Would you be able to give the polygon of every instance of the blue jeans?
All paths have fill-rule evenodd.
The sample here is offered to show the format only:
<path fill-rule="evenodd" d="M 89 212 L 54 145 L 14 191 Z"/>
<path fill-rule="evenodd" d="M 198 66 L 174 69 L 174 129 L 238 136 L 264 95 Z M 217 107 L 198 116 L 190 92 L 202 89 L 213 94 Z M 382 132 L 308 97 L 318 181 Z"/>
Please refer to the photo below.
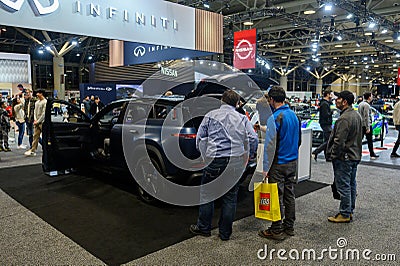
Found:
<path fill-rule="evenodd" d="M 220 238 L 223 239 L 229 239 L 232 232 L 232 226 L 236 211 L 238 190 L 241 183 L 237 182 L 231 187 L 231 183 L 230 185 L 231 189 L 221 197 L 222 203 L 220 218 L 218 223 Z M 202 185 L 210 182 L 218 178 L 226 169 L 233 178 L 238 176 L 237 181 L 244 171 L 245 165 L 243 159 L 238 157 L 229 159 L 231 158 L 215 158 L 210 165 L 209 165 L 204 169 L 202 179 Z M 200 230 L 204 232 L 210 232 L 212 228 L 212 219 L 214 212 L 214 200 L 208 203 L 200 205 L 199 210 L 199 215 L 197 225 Z M 209 191 L 201 191 L 201 197 L 203 197 Z M 229 169 L 226 168 L 230 159 Z"/>
<path fill-rule="evenodd" d="M 18 121 L 16 121 L 16 125 L 18 126 L 19 135 L 18 136 L 18 146 L 22 145 L 22 143 L 25 131 L 25 122 L 21 123 Z"/>
<path fill-rule="evenodd" d="M 332 161 L 333 165 L 334 175 L 334 179 L 337 189 L 337 190 L 340 195 L 340 204 L 339 211 L 344 217 L 348 218 L 354 212 L 356 199 L 356 177 L 357 167 L 360 161 L 344 161 L 335 159 Z"/>

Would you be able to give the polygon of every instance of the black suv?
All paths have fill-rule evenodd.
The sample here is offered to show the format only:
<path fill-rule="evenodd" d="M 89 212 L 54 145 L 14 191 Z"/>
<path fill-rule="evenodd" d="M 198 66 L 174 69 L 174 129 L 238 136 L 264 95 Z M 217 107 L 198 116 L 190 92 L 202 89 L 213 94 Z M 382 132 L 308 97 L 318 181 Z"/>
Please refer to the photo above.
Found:
<path fill-rule="evenodd" d="M 201 171 L 204 166 L 201 161 L 200 156 L 195 144 L 197 129 L 203 117 L 188 120 L 189 110 L 182 105 L 184 98 L 178 96 L 164 97 L 153 97 L 119 100 L 109 104 L 91 119 L 84 114 L 78 107 L 61 100 L 49 99 L 47 103 L 45 121 L 43 127 L 43 170 L 50 175 L 56 175 L 62 173 L 67 173 L 73 169 L 92 167 L 114 173 L 120 171 L 129 172 L 125 157 L 123 143 L 123 134 L 129 134 L 130 148 L 135 149 L 140 147 L 134 143 L 145 143 L 145 147 L 150 159 L 151 167 L 146 166 L 149 160 L 144 158 L 133 162 L 136 173 L 151 179 L 152 169 L 156 168 L 161 175 L 175 182 L 187 185 L 192 184 L 198 184 L 201 176 Z M 169 142 L 176 142 L 177 137 L 180 151 L 183 155 L 191 160 L 190 170 L 184 170 L 170 162 L 162 145 Z M 146 201 L 151 201 L 155 200 L 138 185 L 139 196 Z M 161 135 L 165 127 L 177 127 L 170 130 L 177 132 L 166 137 Z M 53 107 L 56 102 L 62 105 L 62 115 L 56 114 Z M 255 169 L 255 162 L 248 167 L 246 176 Z M 168 118 L 172 123 L 165 123 Z"/>

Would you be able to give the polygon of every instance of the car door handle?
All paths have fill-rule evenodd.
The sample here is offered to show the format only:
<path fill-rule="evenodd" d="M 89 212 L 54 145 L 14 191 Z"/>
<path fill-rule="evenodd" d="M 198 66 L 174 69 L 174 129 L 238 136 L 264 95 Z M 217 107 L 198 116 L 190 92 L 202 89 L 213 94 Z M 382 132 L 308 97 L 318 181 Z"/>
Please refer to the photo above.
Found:
<path fill-rule="evenodd" d="M 133 134 L 137 134 L 139 132 L 136 130 L 129 130 L 129 132 Z"/>

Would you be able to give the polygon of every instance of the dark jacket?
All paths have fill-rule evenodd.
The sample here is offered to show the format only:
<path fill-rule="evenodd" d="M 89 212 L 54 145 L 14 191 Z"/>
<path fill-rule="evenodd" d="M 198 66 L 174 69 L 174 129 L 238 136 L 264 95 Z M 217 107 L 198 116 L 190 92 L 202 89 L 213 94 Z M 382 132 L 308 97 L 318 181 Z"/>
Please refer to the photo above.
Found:
<path fill-rule="evenodd" d="M 25 121 L 29 123 L 33 123 L 34 121 L 34 114 L 35 104 L 36 100 L 32 98 L 28 99 L 25 99 L 24 105 Z M 28 108 L 30 102 L 30 109 L 28 112 Z M 28 115 L 29 113 L 29 117 Z"/>
<path fill-rule="evenodd" d="M 0 124 L 1 130 L 4 130 L 9 131 L 10 129 L 10 120 L 8 112 L 4 109 L 0 107 Z"/>
<path fill-rule="evenodd" d="M 332 160 L 337 159 L 345 161 L 346 160 L 350 160 L 357 161 L 361 160 L 362 148 L 362 124 L 361 117 L 357 111 L 350 107 L 342 111 L 340 116 L 335 124 L 327 145 L 327 158 Z"/>
<path fill-rule="evenodd" d="M 326 100 L 327 99 L 322 99 L 320 104 L 319 117 L 319 123 L 321 126 L 322 127 L 328 125 L 332 126 L 332 111 L 330 107 L 332 104 L 331 102 Z"/>
<path fill-rule="evenodd" d="M 97 107 L 98 106 L 99 111 L 103 108 L 104 108 L 104 104 L 101 102 L 97 103 L 99 104 L 97 105 L 95 102 L 93 102 L 90 109 L 90 113 L 93 117 L 97 112 L 96 113 Z"/>

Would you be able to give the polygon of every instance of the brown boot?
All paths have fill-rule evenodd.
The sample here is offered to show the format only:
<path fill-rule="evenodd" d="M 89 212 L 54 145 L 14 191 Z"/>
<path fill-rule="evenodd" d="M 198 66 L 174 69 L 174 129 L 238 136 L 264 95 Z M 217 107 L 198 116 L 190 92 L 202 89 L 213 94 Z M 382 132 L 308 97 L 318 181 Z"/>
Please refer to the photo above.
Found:
<path fill-rule="evenodd" d="M 328 221 L 335 223 L 348 223 L 352 220 L 351 219 L 350 217 L 345 218 L 342 214 L 338 213 L 336 216 L 332 217 L 328 217 Z"/>

